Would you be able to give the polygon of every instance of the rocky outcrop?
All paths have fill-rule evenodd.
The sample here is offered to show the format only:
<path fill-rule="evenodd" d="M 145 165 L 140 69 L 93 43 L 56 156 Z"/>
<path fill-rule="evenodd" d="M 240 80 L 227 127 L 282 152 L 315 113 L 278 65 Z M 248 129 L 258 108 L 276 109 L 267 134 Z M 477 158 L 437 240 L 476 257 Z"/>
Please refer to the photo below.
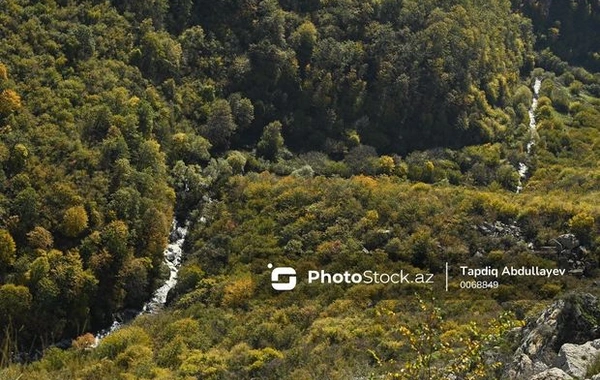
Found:
<path fill-rule="evenodd" d="M 600 340 L 595 340 L 581 345 L 567 343 L 561 347 L 556 360 L 555 366 L 563 370 L 567 373 L 577 378 L 584 378 L 587 374 L 588 370 L 600 355 Z"/>
<path fill-rule="evenodd" d="M 509 225 L 501 222 L 502 221 L 496 221 L 493 223 L 487 222 L 475 227 L 478 231 L 487 236 L 496 237 L 502 237 L 509 236 L 514 238 L 518 240 L 522 240 L 522 232 L 520 227 L 515 223 Z"/>
<path fill-rule="evenodd" d="M 552 368 L 552 369 L 547 370 L 536 375 L 530 378 L 530 380 L 574 380 L 574 378 L 560 369 L 556 368 Z"/>
<path fill-rule="evenodd" d="M 590 294 L 572 294 L 555 302 L 549 307 L 533 322 L 524 327 L 521 332 L 521 342 L 505 372 L 505 377 L 512 380 L 521 379 L 566 379 L 571 378 L 584 379 L 587 374 L 588 367 L 600 356 L 600 314 L 600 304 L 598 299 Z M 564 378 L 561 372 L 570 376 Z M 538 377 L 545 374 L 549 377 Z"/>
<path fill-rule="evenodd" d="M 526 379 L 549 368 L 550 364 L 554 362 L 556 355 L 554 348 L 556 343 L 558 328 L 558 321 L 565 307 L 565 300 L 559 300 L 548 308 L 537 318 L 535 322 L 529 324 L 523 328 L 521 343 L 514 355 L 506 374 L 509 379 Z"/>
<path fill-rule="evenodd" d="M 594 262 L 589 260 L 587 249 L 579 244 L 581 243 L 574 234 L 563 234 L 552 240 L 551 242 L 555 247 L 557 251 L 558 261 L 559 267 L 567 269 L 569 274 L 576 276 L 582 276 L 588 273 L 592 269 L 594 268 Z"/>
<path fill-rule="evenodd" d="M 559 245 L 561 250 L 571 250 L 579 246 L 579 241 L 575 236 L 574 234 L 562 234 L 553 241 Z"/>

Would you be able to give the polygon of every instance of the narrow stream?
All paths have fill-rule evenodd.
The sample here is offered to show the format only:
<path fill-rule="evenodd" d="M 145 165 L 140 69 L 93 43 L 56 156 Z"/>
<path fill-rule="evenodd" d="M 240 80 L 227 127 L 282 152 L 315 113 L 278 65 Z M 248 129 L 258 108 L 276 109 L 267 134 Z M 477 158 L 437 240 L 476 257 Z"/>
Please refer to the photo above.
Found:
<path fill-rule="evenodd" d="M 188 231 L 188 227 L 187 223 L 183 226 L 178 225 L 175 219 L 172 224 L 168 245 L 164 252 L 164 262 L 168 267 L 170 272 L 169 277 L 162 286 L 155 291 L 151 299 L 145 303 L 142 309 L 137 315 L 148 313 L 154 313 L 162 308 L 166 302 L 168 292 L 176 285 L 179 268 L 181 264 L 183 252 L 182 248 Z M 115 319 L 110 327 L 103 330 L 96 334 L 94 347 L 96 347 L 103 338 L 109 335 L 121 327 L 124 322 L 119 320 Z"/>
<path fill-rule="evenodd" d="M 173 221 L 173 225 L 170 237 L 171 242 L 167 247 L 164 253 L 165 258 L 164 262 L 169 267 L 170 273 L 169 277 L 162 286 L 155 291 L 152 298 L 143 306 L 142 313 L 153 313 L 163 307 L 166 302 L 168 293 L 177 283 L 178 273 L 182 260 L 183 253 L 182 249 L 188 230 L 187 224 L 183 226 L 178 226 L 176 221 Z"/>
<path fill-rule="evenodd" d="M 541 88 L 541 78 L 536 78 L 534 82 L 533 89 L 533 96 L 532 103 L 528 111 L 529 119 L 529 141 L 527 142 L 526 149 L 527 156 L 530 156 L 532 148 L 535 144 L 535 138 L 534 138 L 537 127 L 535 116 L 535 112 L 537 108 L 540 88 Z M 526 178 L 529 168 L 524 162 L 519 162 L 518 167 L 519 179 L 519 183 L 517 187 L 516 193 L 520 193 L 523 188 L 523 182 Z"/>

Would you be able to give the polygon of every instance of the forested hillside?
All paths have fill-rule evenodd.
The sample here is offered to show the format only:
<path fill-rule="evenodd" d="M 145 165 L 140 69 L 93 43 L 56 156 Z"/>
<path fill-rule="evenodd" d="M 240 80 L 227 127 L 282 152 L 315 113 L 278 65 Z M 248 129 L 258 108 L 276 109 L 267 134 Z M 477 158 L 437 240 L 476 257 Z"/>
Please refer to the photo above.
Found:
<path fill-rule="evenodd" d="M 595 1 L 584 0 L 566 1 L 538 0 L 512 0 L 515 7 L 521 11 L 533 21 L 534 31 L 537 37 L 536 45 L 539 50 L 548 50 L 574 65 L 580 65 L 597 72 L 600 68 L 600 51 L 597 39 L 598 28 L 600 28 L 600 4 Z M 564 67 L 555 67 L 556 70 L 564 70 Z"/>
<path fill-rule="evenodd" d="M 504 335 L 552 298 L 588 285 L 598 273 L 600 207 L 600 83 L 597 3 L 591 1 L 429 0 L 256 0 L 48 1 L 2 0 L 0 6 L 0 363 L 0 379 L 87 378 L 358 378 L 369 376 L 400 378 L 497 378 L 512 348 Z M 578 262 L 585 277 L 506 282 L 485 294 L 413 284 L 407 287 L 354 285 L 276 293 L 270 287 L 267 264 L 334 270 L 393 269 L 441 274 L 445 264 L 562 266 L 557 257 L 539 252 L 565 233 L 572 233 L 585 252 Z M 94 335 L 126 310 L 139 310 L 165 278 L 164 252 L 174 217 L 190 225 L 179 282 L 169 295 L 169 307 L 155 315 L 144 315 L 91 348 Z M 74 342 L 68 351 L 52 347 L 60 342 Z M 440 337 L 424 346 L 417 337 Z M 529 127 L 535 97 L 535 128 Z M 538 95 L 531 88 L 537 79 L 542 84 Z"/>

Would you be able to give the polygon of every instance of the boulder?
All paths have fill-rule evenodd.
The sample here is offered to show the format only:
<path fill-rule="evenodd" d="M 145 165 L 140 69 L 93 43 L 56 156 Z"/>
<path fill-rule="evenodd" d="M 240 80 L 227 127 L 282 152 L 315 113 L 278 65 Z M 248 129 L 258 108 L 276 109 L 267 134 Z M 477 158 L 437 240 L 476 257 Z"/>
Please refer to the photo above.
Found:
<path fill-rule="evenodd" d="M 574 359 L 570 359 L 568 366 L 566 358 L 571 346 L 567 346 L 563 353 L 563 358 L 559 361 L 557 353 L 564 345 L 569 343 L 573 346 L 588 344 L 589 351 L 593 349 L 600 351 L 600 340 L 586 343 L 591 340 L 600 338 L 600 303 L 595 296 L 585 293 L 574 293 L 554 302 L 536 319 L 520 330 L 520 338 L 516 338 L 520 343 L 510 362 L 505 368 L 504 377 L 510 379 L 529 379 L 537 374 L 547 372 L 548 368 L 552 367 L 560 363 L 559 367 L 566 370 L 577 367 Z"/>
<path fill-rule="evenodd" d="M 582 344 L 588 341 L 600 338 L 600 331 L 598 327 L 600 324 L 600 305 L 598 299 L 594 296 L 588 293 L 575 293 L 565 297 L 565 302 L 564 307 L 558 321 L 558 329 L 555 349 L 558 350 L 565 343 L 569 343 Z"/>
<path fill-rule="evenodd" d="M 556 238 L 555 240 L 559 243 L 563 250 L 571 250 L 579 246 L 580 244 L 579 240 L 576 238 L 574 234 L 563 234 Z"/>
<path fill-rule="evenodd" d="M 551 368 L 534 376 L 529 379 L 532 380 L 574 380 L 574 378 L 560 369 L 556 368 Z"/>
<path fill-rule="evenodd" d="M 600 346 L 600 340 L 597 340 L 580 345 L 567 343 L 563 345 L 559 351 L 555 364 L 555 366 L 563 370 L 567 373 L 577 378 L 583 378 L 586 376 L 587 370 L 594 362 L 600 353 L 597 347 Z"/>

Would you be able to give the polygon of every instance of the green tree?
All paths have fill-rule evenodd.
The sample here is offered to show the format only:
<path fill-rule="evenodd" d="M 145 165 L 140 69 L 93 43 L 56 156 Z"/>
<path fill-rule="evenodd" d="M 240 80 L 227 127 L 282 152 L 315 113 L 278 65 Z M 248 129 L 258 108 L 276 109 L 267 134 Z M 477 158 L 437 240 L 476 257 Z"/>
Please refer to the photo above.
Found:
<path fill-rule="evenodd" d="M 275 121 L 268 124 L 264 129 L 261 137 L 257 145 L 257 154 L 267 159 L 272 160 L 276 160 L 284 147 L 284 140 L 282 134 L 282 125 L 280 121 Z"/>
<path fill-rule="evenodd" d="M 137 152 L 137 157 L 136 164 L 138 170 L 141 171 L 147 170 L 158 178 L 164 178 L 166 173 L 165 156 L 161 149 L 160 144 L 154 140 L 145 140 L 140 146 Z"/>
<path fill-rule="evenodd" d="M 9 173 L 14 174 L 18 173 L 24 170 L 28 161 L 30 157 L 30 153 L 28 148 L 24 144 L 18 143 L 13 148 L 10 153 L 10 156 L 8 164 L 8 169 Z"/>
<path fill-rule="evenodd" d="M 142 255 L 150 259 L 151 267 L 154 271 L 154 273 L 158 273 L 163 259 L 163 252 L 167 245 L 167 239 L 169 228 L 169 223 L 165 214 L 155 208 L 151 208 L 146 211 L 142 217 L 143 242 L 141 248 Z"/>
<path fill-rule="evenodd" d="M 120 159 L 124 159 L 129 158 L 129 147 L 123 135 L 119 129 L 113 126 L 109 128 L 107 136 L 102 142 L 100 149 L 102 158 L 101 160 L 103 168 L 110 168 Z"/>
<path fill-rule="evenodd" d="M 315 26 L 312 22 L 307 20 L 298 27 L 291 36 L 292 44 L 295 49 L 301 69 L 304 71 L 307 64 L 309 64 L 311 58 L 317 41 L 317 30 Z"/>
<path fill-rule="evenodd" d="M 221 99 L 211 103 L 210 112 L 207 122 L 202 129 L 203 134 L 210 142 L 215 149 L 224 150 L 229 147 L 231 137 L 237 128 L 232 115 L 231 107 L 227 101 Z"/>
<path fill-rule="evenodd" d="M 125 262 L 118 275 L 119 281 L 119 286 L 125 291 L 124 306 L 134 308 L 140 308 L 149 297 L 149 275 L 148 270 L 150 266 L 150 260 L 146 259 L 136 258 Z"/>
<path fill-rule="evenodd" d="M 176 41 L 167 33 L 163 31 L 155 31 L 150 20 L 145 20 L 142 24 L 141 29 L 145 31 L 141 38 L 140 44 L 140 48 L 133 50 L 131 60 L 135 62 L 143 73 L 158 83 L 161 83 L 167 79 L 177 77 L 180 67 L 182 52 L 181 45 Z"/>
<path fill-rule="evenodd" d="M 67 57 L 71 60 L 76 61 L 89 59 L 95 53 L 95 42 L 93 32 L 90 27 L 83 25 L 76 25 L 75 27 L 70 29 L 68 34 L 65 48 Z"/>
<path fill-rule="evenodd" d="M 172 138 L 172 144 L 170 152 L 170 158 L 172 162 L 182 161 L 188 164 L 195 164 L 207 161 L 210 159 L 210 155 L 209 151 L 212 146 L 208 140 L 201 136 L 191 133 L 175 133 Z"/>
<path fill-rule="evenodd" d="M 230 95 L 228 99 L 231 109 L 234 120 L 241 130 L 248 128 L 254 119 L 254 107 L 250 99 L 242 97 L 240 93 L 235 93 Z"/>
<path fill-rule="evenodd" d="M 169 7 L 167 18 L 167 24 L 170 30 L 175 34 L 179 34 L 186 28 L 190 21 L 191 17 L 191 13 L 193 5 L 193 0 L 168 0 Z"/>
<path fill-rule="evenodd" d="M 129 230 L 125 222 L 117 220 L 108 224 L 102 231 L 102 239 L 103 243 L 106 248 L 118 263 L 122 263 L 128 253 L 129 235 Z"/>
<path fill-rule="evenodd" d="M 21 325 L 28 317 L 28 313 L 32 305 L 32 297 L 27 287 L 13 284 L 5 284 L 0 287 L 0 325 L 7 326 L 12 323 L 12 327 L 21 327 Z"/>
<path fill-rule="evenodd" d="M 154 124 L 157 116 L 155 111 L 152 106 L 148 101 L 142 100 L 139 105 L 137 114 L 139 122 L 139 128 L 145 138 L 150 138 L 154 129 Z"/>
<path fill-rule="evenodd" d="M 19 225 L 24 231 L 22 232 L 28 231 L 36 225 L 40 215 L 39 211 L 40 207 L 40 198 L 36 190 L 31 187 L 27 187 L 27 188 L 19 192 L 15 198 L 12 207 L 13 211 L 19 218 Z"/>
<path fill-rule="evenodd" d="M 231 167 L 234 174 L 243 174 L 247 161 L 246 157 L 241 152 L 237 151 L 231 151 L 228 155 L 226 160 Z"/>

